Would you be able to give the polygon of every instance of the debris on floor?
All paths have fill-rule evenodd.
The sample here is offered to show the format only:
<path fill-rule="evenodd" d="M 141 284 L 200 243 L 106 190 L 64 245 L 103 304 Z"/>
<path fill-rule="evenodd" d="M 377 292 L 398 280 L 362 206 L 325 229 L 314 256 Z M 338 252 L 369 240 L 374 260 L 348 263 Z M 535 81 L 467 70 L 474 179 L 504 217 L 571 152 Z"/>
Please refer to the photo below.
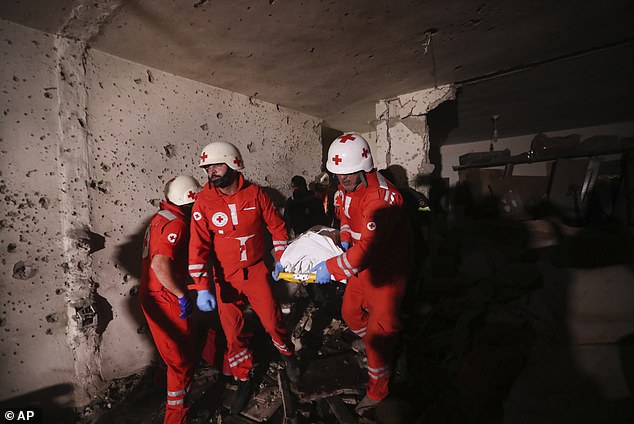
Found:
<path fill-rule="evenodd" d="M 230 415 L 232 394 L 237 391 L 237 383 L 212 368 L 202 368 L 197 372 L 191 393 L 191 423 L 324 423 L 429 423 L 441 422 L 451 424 L 500 422 L 509 390 L 525 367 L 536 338 L 548 334 L 545 306 L 536 293 L 543 291 L 542 273 L 536 263 L 534 251 L 507 237 L 508 244 L 494 243 L 490 239 L 508 234 L 508 225 L 484 230 L 481 224 L 454 241 L 455 233 L 446 233 L 447 240 L 439 240 L 433 250 L 436 263 L 454 263 L 456 267 L 440 271 L 430 263 L 424 268 L 414 292 L 416 301 L 404 310 L 402 339 L 398 347 L 399 357 L 392 375 L 390 395 L 367 416 L 359 417 L 354 409 L 364 396 L 367 377 L 365 346 L 349 329 L 341 317 L 341 302 L 345 285 L 340 285 L 320 302 L 310 292 L 302 297 L 302 290 L 286 304 L 283 317 L 299 357 L 302 376 L 296 385 L 287 380 L 283 362 L 261 327 L 252 329 L 251 345 L 254 349 L 254 388 L 246 406 L 238 413 Z M 127 396 L 122 394 L 132 386 L 120 381 L 118 388 L 110 389 L 94 407 L 104 409 L 102 422 L 161 423 L 164 395 L 159 391 L 150 396 L 140 383 L 136 394 L 133 388 Z M 245 313 L 245 321 L 259 322 L 253 313 Z"/>

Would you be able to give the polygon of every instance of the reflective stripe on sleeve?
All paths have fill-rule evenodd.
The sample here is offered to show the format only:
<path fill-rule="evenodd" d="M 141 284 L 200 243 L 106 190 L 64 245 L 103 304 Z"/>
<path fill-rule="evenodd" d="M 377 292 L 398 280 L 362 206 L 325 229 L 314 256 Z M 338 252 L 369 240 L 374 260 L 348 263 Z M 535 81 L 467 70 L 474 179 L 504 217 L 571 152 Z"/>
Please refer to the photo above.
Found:
<path fill-rule="evenodd" d="M 161 210 L 157 213 L 170 221 L 176 219 L 176 217 L 172 212 L 165 210 Z"/>
<path fill-rule="evenodd" d="M 192 277 L 204 277 L 208 276 L 208 275 L 207 271 L 203 271 L 204 268 L 204 264 L 191 264 L 193 265 L 189 265 L 188 270 L 189 268 L 189 275 Z"/>
<path fill-rule="evenodd" d="M 283 251 L 286 249 L 288 242 L 284 240 L 273 240 L 274 249 L 272 250 L 275 252 L 279 251 Z"/>
<path fill-rule="evenodd" d="M 347 256 L 348 254 L 346 251 L 343 255 L 343 260 L 350 271 L 355 275 L 357 275 L 359 271 L 350 264 Z"/>
<path fill-rule="evenodd" d="M 339 267 L 346 276 L 346 277 L 351 278 L 352 276 L 352 275 L 348 269 L 343 265 L 341 257 L 343 256 L 341 255 L 339 256 L 337 256 L 336 260 Z"/>

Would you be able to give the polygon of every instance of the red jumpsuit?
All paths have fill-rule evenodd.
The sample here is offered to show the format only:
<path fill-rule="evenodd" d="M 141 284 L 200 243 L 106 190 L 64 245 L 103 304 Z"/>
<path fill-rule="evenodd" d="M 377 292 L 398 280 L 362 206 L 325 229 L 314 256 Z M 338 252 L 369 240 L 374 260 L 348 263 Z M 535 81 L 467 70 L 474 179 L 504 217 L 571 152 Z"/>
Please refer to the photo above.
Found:
<path fill-rule="evenodd" d="M 252 366 L 252 353 L 246 342 L 243 332 L 244 320 L 242 308 L 246 297 L 258 316 L 263 326 L 272 339 L 274 345 L 282 355 L 291 356 L 294 351 L 282 322 L 280 309 L 272 293 L 268 280 L 269 272 L 263 261 L 265 252 L 264 223 L 273 237 L 273 253 L 278 261 L 286 247 L 288 238 L 284 222 L 268 197 L 260 187 L 245 180 L 239 172 L 239 191 L 232 195 L 225 195 L 208 183 L 199 194 L 192 210 L 191 233 L 189 252 L 189 272 L 195 283 L 189 287 L 199 290 L 210 289 L 209 273 L 213 271 L 220 321 L 227 339 L 229 365 L 233 376 L 245 380 Z"/>
<path fill-rule="evenodd" d="M 188 223 L 186 217 L 178 207 L 163 201 L 160 210 L 152 219 L 146 231 L 144 240 L 140 292 L 141 305 L 159 353 L 167 366 L 167 402 L 164 423 L 185 423 L 188 409 L 185 398 L 190 386 L 194 367 L 194 351 L 190 320 L 179 318 L 181 311 L 177 297 L 163 287 L 151 267 L 152 258 L 157 254 L 171 258 L 177 279 L 185 284 L 189 279 L 187 272 L 187 249 L 189 238 Z"/>
<path fill-rule="evenodd" d="M 411 230 L 408 219 L 402 207 L 402 198 L 397 188 L 374 170 L 366 174 L 368 186 L 360 184 L 354 192 L 344 192 L 340 213 L 341 223 L 340 232 L 341 240 L 351 243 L 349 250 L 341 255 L 329 259 L 326 263 L 329 272 L 338 280 L 348 279 L 342 306 L 342 316 L 352 331 L 364 340 L 368 363 L 368 381 L 367 396 L 374 400 L 381 400 L 388 395 L 388 384 L 391 374 L 391 362 L 395 359 L 397 336 L 400 329 L 399 309 L 410 271 L 412 256 Z"/>

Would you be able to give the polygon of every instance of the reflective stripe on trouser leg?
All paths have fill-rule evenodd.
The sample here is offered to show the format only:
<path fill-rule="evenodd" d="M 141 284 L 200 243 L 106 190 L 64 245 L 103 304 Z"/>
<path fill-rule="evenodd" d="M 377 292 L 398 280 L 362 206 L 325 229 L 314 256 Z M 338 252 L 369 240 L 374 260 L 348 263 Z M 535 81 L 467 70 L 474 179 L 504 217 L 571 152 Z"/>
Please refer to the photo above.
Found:
<path fill-rule="evenodd" d="M 374 400 L 382 400 L 389 394 L 388 384 L 392 373 L 391 366 L 395 359 L 400 328 L 399 309 L 407 280 L 407 275 L 393 275 L 391 283 L 381 286 L 374 286 L 370 280 L 372 273 L 366 273 L 359 278 L 360 283 L 358 287 L 362 300 L 357 300 L 362 306 L 358 309 L 367 310 L 366 333 L 363 339 L 366 349 L 368 368 L 368 382 L 367 393 L 368 397 Z M 349 324 L 350 328 L 358 328 L 353 325 Z"/>
<path fill-rule="evenodd" d="M 167 394 L 166 407 L 164 424 L 183 424 L 187 422 L 186 419 L 188 410 L 189 410 L 186 397 L 189 390 L 189 386 L 184 389 L 177 391 L 168 391 Z"/>
<path fill-rule="evenodd" d="M 390 366 L 385 366 L 377 368 L 368 366 L 368 381 L 367 396 L 374 400 L 381 400 L 385 398 L 389 392 L 388 387 L 392 372 Z"/>
<path fill-rule="evenodd" d="M 190 389 L 190 385 L 184 389 L 177 391 L 167 391 L 167 400 L 166 404 L 171 407 L 174 406 L 184 405 L 187 394 Z"/>
<path fill-rule="evenodd" d="M 226 337 L 227 343 L 226 361 L 231 375 L 243 380 L 247 378 L 252 366 L 252 357 L 243 334 L 244 320 L 243 313 L 241 308 L 242 304 L 236 299 L 233 301 L 224 301 L 222 294 L 223 290 L 220 284 L 216 284 L 216 292 L 220 294 L 217 296 L 218 310 L 221 325 Z M 233 284 L 223 282 L 230 288 L 233 288 Z"/>
<path fill-rule="evenodd" d="M 228 357 L 229 365 L 230 368 L 236 368 L 243 362 L 248 361 L 252 361 L 252 356 L 250 352 L 246 349 L 243 349 L 243 350 L 236 354 L 232 356 Z"/>
<path fill-rule="evenodd" d="M 166 291 L 150 293 L 141 297 L 142 308 L 145 315 L 157 349 L 167 367 L 167 395 L 165 419 L 165 423 L 178 423 L 185 422 L 187 409 L 185 398 L 193 373 L 193 341 L 189 321 L 179 318 L 181 311 L 176 297 L 166 292 Z"/>

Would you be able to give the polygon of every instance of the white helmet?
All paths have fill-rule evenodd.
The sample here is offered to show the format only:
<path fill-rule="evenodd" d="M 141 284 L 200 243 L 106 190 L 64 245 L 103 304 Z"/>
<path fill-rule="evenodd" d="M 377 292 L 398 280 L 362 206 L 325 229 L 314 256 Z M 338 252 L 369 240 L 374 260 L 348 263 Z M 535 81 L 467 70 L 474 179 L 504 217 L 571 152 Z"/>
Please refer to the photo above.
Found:
<path fill-rule="evenodd" d="M 374 164 L 368 143 L 363 137 L 355 133 L 348 133 L 340 136 L 331 143 L 328 152 L 328 157 L 326 167 L 329 171 L 335 174 L 349 174 L 363 170 L 369 172 L 374 168 Z"/>
<path fill-rule="evenodd" d="M 194 202 L 197 194 L 201 188 L 197 180 L 190 176 L 178 176 L 167 182 L 164 192 L 167 200 L 176 205 L 180 206 L 190 204 Z"/>
<path fill-rule="evenodd" d="M 214 164 L 219 164 L 224 163 L 231 168 L 235 170 L 242 170 L 244 167 L 241 153 L 237 148 L 237 147 L 230 143 L 221 141 L 217 141 L 209 144 L 204 148 L 200 156 L 200 160 L 199 167 L 205 167 Z"/>

